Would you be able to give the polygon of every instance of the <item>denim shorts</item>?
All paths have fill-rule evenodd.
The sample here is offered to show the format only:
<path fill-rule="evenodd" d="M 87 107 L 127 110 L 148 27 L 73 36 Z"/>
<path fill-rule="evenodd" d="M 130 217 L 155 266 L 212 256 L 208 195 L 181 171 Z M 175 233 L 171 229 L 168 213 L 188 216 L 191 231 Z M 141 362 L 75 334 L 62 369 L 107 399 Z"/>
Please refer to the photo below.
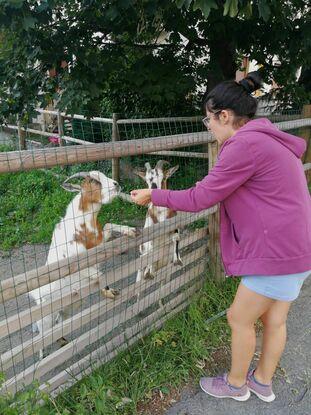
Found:
<path fill-rule="evenodd" d="M 241 280 L 242 284 L 251 290 L 257 293 L 273 299 L 284 301 L 291 301 L 295 300 L 298 296 L 303 283 L 308 276 L 311 275 L 311 270 L 304 272 L 295 274 L 277 275 L 272 276 L 268 275 L 248 275 L 242 276 Z"/>

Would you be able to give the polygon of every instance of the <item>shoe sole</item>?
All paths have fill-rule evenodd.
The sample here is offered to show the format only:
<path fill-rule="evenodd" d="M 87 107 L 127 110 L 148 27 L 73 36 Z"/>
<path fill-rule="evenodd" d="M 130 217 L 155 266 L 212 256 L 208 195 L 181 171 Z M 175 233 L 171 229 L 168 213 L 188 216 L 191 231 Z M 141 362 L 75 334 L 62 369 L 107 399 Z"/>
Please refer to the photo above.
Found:
<path fill-rule="evenodd" d="M 267 396 L 261 395 L 261 394 L 254 390 L 249 387 L 249 390 L 255 394 L 258 398 L 265 402 L 269 402 L 267 403 L 274 401 L 276 397 L 274 393 L 271 394 L 273 395 Z"/>
<path fill-rule="evenodd" d="M 231 398 L 238 401 L 247 401 L 251 395 L 249 389 L 246 395 L 242 396 L 236 396 L 238 397 L 230 396 L 218 396 L 206 391 L 201 384 L 201 381 L 199 382 L 201 390 L 207 394 L 216 398 Z"/>

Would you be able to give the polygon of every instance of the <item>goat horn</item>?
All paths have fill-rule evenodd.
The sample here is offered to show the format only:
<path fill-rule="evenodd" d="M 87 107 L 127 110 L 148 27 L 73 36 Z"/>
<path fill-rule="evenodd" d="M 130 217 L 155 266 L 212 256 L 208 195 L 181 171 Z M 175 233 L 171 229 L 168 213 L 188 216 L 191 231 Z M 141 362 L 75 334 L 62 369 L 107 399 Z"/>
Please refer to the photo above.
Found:
<path fill-rule="evenodd" d="M 79 172 L 75 174 L 74 174 L 67 178 L 64 182 L 65 183 L 74 178 L 82 177 L 85 178 L 90 176 L 89 172 Z"/>
<path fill-rule="evenodd" d="M 147 171 L 151 170 L 151 166 L 149 162 L 146 162 L 145 165 Z"/>
<path fill-rule="evenodd" d="M 168 161 L 164 160 L 159 160 L 156 165 L 155 168 L 160 169 L 164 170 L 163 169 L 164 165 L 167 164 L 165 165 L 170 165 L 170 163 Z"/>

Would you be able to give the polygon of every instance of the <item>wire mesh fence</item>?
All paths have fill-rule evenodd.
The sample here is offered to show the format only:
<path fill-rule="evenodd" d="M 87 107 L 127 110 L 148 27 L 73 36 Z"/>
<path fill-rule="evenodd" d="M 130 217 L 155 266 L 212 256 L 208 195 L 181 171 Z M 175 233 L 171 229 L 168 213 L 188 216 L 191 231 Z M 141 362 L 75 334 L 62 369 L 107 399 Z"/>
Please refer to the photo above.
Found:
<path fill-rule="evenodd" d="M 202 285 L 208 263 L 220 263 L 217 247 L 218 231 L 217 206 L 197 214 L 174 212 L 164 208 L 159 209 L 140 207 L 129 202 L 129 190 L 143 187 L 178 189 L 187 188 L 203 178 L 216 160 L 217 149 L 211 135 L 203 130 L 200 117 L 151 120 L 117 120 L 106 123 L 115 140 L 111 142 L 102 139 L 98 143 L 95 126 L 83 130 L 83 138 L 91 140 L 91 144 L 83 145 L 62 138 L 68 133 L 56 134 L 59 141 L 38 149 L 27 144 L 33 137 L 29 129 L 24 132 L 28 151 L 10 151 L 18 148 L 17 139 L 4 132 L 0 156 L 0 188 L 1 202 L 0 235 L 0 371 L 5 373 L 6 380 L 1 391 L 16 392 L 28 386 L 35 379 L 39 380 L 41 389 L 57 393 L 97 366 L 104 363 L 152 329 L 160 326 L 165 319 L 184 308 L 191 297 Z M 301 118 L 283 122 L 277 125 L 284 130 L 300 129 L 309 135 L 311 119 Z M 118 182 L 114 176 L 113 167 L 118 167 Z M 311 160 L 305 158 L 306 170 Z M 72 136 L 77 127 L 72 124 Z"/>
<path fill-rule="evenodd" d="M 207 221 L 192 224 L 203 216 L 180 215 L 163 223 L 162 218 L 143 231 L 146 220 L 146 210 L 118 197 L 120 184 L 125 195 L 131 188 L 147 186 L 142 177 L 146 172 L 145 150 L 157 148 L 154 143 L 147 143 L 142 139 L 132 141 L 130 149 L 121 142 L 123 154 L 140 152 L 133 167 L 121 176 L 119 184 L 111 179 L 111 161 L 106 159 L 108 151 L 110 158 L 120 150 L 116 143 L 107 143 L 100 155 L 99 143 L 88 152 L 85 146 L 73 145 L 22 152 L 2 152 L 1 166 L 8 170 L 1 177 L 1 189 L 3 213 L 1 264 L 1 318 L 0 327 L 1 369 L 6 375 L 5 390 L 15 392 L 30 384 L 34 378 L 39 379 L 43 387 L 53 391 L 66 381 L 71 381 L 97 361 L 104 362 L 118 350 L 132 342 L 174 310 L 180 310 L 187 302 L 190 294 L 201 285 L 207 258 Z M 183 136 L 173 140 L 172 148 L 205 142 L 206 137 L 191 137 Z M 164 173 L 169 165 L 158 163 L 162 156 L 155 156 L 149 160 L 150 170 Z M 182 186 L 176 170 L 169 180 L 172 187 Z M 161 137 L 159 149 L 170 147 L 170 138 Z M 173 258 L 177 243 L 182 263 Z M 199 180 L 199 171 L 193 170 L 189 180 Z M 201 159 L 201 172 L 207 169 L 207 159 Z M 186 158 L 178 160 L 180 170 L 184 169 Z M 171 167 L 177 169 L 177 159 Z M 174 236 L 177 228 L 181 235 Z"/>

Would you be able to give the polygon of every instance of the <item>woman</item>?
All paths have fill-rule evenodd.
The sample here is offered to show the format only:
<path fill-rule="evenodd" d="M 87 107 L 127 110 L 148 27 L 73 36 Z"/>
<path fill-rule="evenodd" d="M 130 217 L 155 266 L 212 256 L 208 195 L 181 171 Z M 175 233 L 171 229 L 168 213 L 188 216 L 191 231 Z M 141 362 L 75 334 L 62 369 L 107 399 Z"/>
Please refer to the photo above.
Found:
<path fill-rule="evenodd" d="M 168 207 L 174 210 L 197 212 L 210 207 L 220 202 L 220 226 L 221 250 L 226 274 L 242 276 L 235 298 L 226 315 L 232 332 L 231 345 L 232 359 L 230 373 L 214 378 L 201 378 L 200 385 L 203 391 L 217 398 L 229 397 L 241 401 L 248 400 L 251 391 L 267 403 L 276 399 L 272 389 L 272 378 L 286 343 L 286 320 L 291 303 L 298 297 L 303 282 L 311 272 L 311 208 L 310 197 L 302 164 L 300 159 L 306 148 L 304 140 L 279 130 L 267 119 L 252 119 L 256 113 L 257 103 L 251 93 L 260 87 L 260 78 L 256 71 L 240 82 L 226 81 L 215 87 L 204 99 L 206 114 L 203 122 L 211 131 L 221 146 L 217 163 L 205 178 L 190 189 L 180 191 L 140 189 L 131 192 L 132 200 L 139 205 L 145 205 L 151 202 L 155 205 Z M 256 340 L 254 325 L 259 317 L 264 327 L 261 355 L 256 370 L 248 371 L 254 353 Z"/>

